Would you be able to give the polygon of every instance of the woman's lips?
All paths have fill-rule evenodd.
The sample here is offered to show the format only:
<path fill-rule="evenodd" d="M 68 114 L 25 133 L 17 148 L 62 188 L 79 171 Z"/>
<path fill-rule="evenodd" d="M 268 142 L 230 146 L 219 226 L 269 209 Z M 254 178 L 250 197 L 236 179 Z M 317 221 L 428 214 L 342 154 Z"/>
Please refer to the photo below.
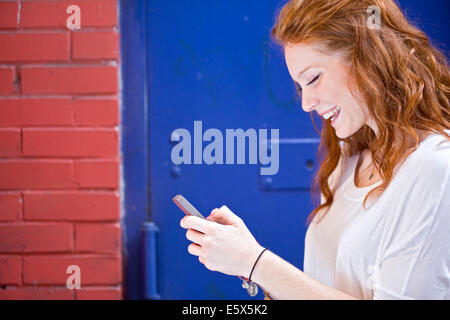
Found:
<path fill-rule="evenodd" d="M 336 114 L 334 119 L 331 123 L 331 125 L 334 125 L 339 118 L 340 117 L 341 109 L 340 109 L 337 114 Z"/>

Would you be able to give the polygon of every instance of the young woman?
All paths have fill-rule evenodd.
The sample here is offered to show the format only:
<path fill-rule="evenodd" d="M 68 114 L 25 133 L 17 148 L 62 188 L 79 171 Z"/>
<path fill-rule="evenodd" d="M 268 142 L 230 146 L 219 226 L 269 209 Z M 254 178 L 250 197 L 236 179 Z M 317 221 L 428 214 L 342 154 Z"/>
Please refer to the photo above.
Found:
<path fill-rule="evenodd" d="M 292 0 L 282 7 L 271 34 L 283 47 L 289 72 L 298 89 L 304 112 L 316 112 L 324 117 L 319 152 L 325 157 L 314 181 L 314 190 L 319 186 L 321 203 L 308 217 L 308 228 L 305 241 L 304 272 L 298 269 L 258 243 L 240 218 L 225 206 L 213 210 L 207 220 L 189 216 L 183 218 L 179 224 L 187 230 L 186 237 L 193 242 L 187 250 L 209 269 L 232 275 L 248 277 L 276 299 L 450 299 L 450 74 L 445 56 L 432 45 L 424 33 L 409 23 L 392 0 Z M 372 20 L 369 11 L 379 15 L 380 21 Z"/>

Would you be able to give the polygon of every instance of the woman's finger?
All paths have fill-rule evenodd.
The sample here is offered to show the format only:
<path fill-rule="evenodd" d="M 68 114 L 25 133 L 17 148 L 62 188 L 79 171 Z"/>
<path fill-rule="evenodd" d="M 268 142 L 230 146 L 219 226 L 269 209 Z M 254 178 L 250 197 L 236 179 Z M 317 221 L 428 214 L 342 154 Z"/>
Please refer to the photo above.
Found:
<path fill-rule="evenodd" d="M 211 234 L 212 231 L 216 229 L 217 225 L 216 223 L 199 217 L 193 216 L 188 216 L 183 218 L 180 222 L 181 227 L 185 228 L 186 229 L 194 229 L 203 233 L 207 234 Z"/>
<path fill-rule="evenodd" d="M 193 229 L 188 229 L 188 230 L 186 233 L 186 238 L 191 241 L 200 245 L 202 246 L 205 235 L 202 233 Z"/>
<path fill-rule="evenodd" d="M 197 244 L 193 243 L 188 246 L 188 252 L 193 255 L 198 256 L 200 256 L 199 257 L 203 255 L 203 250 L 201 246 Z"/>

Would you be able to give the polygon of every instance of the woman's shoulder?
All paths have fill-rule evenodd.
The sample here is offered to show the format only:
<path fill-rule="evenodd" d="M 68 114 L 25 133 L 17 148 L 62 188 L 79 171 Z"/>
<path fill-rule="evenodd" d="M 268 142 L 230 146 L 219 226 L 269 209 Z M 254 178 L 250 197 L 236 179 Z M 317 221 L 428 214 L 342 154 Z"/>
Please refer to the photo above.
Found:
<path fill-rule="evenodd" d="M 450 185 L 450 142 L 445 136 L 433 133 L 426 137 L 420 144 L 416 150 L 412 152 L 398 168 L 398 172 L 394 174 L 393 184 L 392 188 L 408 195 L 408 197 L 414 204 L 416 200 L 422 199 L 419 201 L 434 203 L 439 198 L 448 198 L 448 189 Z M 429 197 L 434 200 L 424 201 L 425 197 Z"/>
<path fill-rule="evenodd" d="M 391 212 L 397 212 L 396 216 L 399 220 L 396 224 L 397 244 L 408 243 L 397 239 L 404 237 L 411 240 L 413 236 L 422 237 L 426 235 L 425 229 L 429 227 L 434 229 L 434 234 L 448 234 L 450 226 L 450 217 L 449 213 L 450 203 L 450 142 L 447 137 L 439 134 L 432 133 L 423 140 L 415 151 L 409 155 L 402 169 L 402 173 L 397 176 L 393 190 L 392 197 L 396 200 L 393 205 L 396 209 Z"/>
<path fill-rule="evenodd" d="M 433 132 L 428 135 L 419 145 L 415 151 L 409 156 L 411 157 L 410 166 L 420 170 L 424 173 L 432 173 L 443 174 L 449 170 L 450 170 L 450 138 L 438 133 Z M 450 129 L 445 131 L 450 135 Z"/>

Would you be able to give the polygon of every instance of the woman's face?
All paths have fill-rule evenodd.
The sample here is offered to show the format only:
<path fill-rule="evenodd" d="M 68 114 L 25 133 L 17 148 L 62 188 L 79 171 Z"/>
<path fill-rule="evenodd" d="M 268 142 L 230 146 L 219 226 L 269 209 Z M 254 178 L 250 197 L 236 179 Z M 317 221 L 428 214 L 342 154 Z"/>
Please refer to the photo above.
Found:
<path fill-rule="evenodd" d="M 334 53 L 326 55 L 316 49 L 320 48 L 316 45 L 304 44 L 289 44 L 285 46 L 285 58 L 289 72 L 293 80 L 301 87 L 302 107 L 305 112 L 310 112 L 314 109 L 319 115 L 323 116 L 331 110 L 338 106 L 340 110 L 338 115 L 333 122 L 328 118 L 335 130 L 337 136 L 342 139 L 349 137 L 360 129 L 365 124 L 369 125 L 377 134 L 376 124 L 370 118 L 365 122 L 364 113 L 368 111 L 361 97 L 357 97 L 360 103 L 352 95 L 349 88 L 352 84 L 349 80 L 349 75 L 350 65 L 345 63 L 344 58 L 338 54 Z M 355 94 L 359 91 L 354 90 Z"/>

